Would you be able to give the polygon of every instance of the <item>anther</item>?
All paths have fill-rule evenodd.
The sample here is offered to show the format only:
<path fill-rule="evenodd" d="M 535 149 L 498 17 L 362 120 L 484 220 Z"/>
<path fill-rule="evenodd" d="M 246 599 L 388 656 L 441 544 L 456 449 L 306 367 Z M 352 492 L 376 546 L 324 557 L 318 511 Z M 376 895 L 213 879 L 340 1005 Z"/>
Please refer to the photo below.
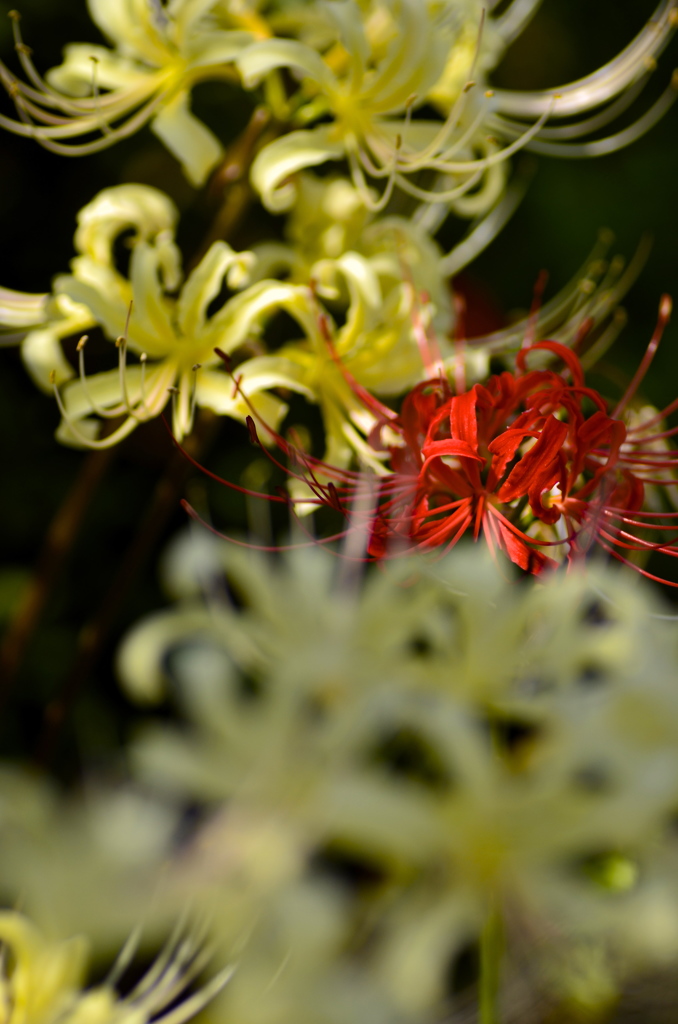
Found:
<path fill-rule="evenodd" d="M 56 372 L 55 370 L 51 370 L 49 374 L 49 381 L 50 385 L 55 387 L 56 385 Z"/>
<path fill-rule="evenodd" d="M 494 90 L 490 89 L 487 89 L 484 94 L 486 98 L 491 99 L 494 95 Z"/>
<path fill-rule="evenodd" d="M 76 347 L 76 351 L 81 352 L 84 348 L 89 339 L 87 335 L 83 335 L 78 342 Z"/>
<path fill-rule="evenodd" d="M 123 336 L 118 336 L 120 337 L 116 338 L 115 344 L 117 348 L 124 347 L 126 344 L 126 338 Z"/>
<path fill-rule="evenodd" d="M 8 12 L 9 18 L 17 22 L 21 20 L 21 16 L 19 12 L 13 9 Z"/>
<path fill-rule="evenodd" d="M 463 88 L 463 92 L 466 93 L 470 91 L 476 84 L 476 81 L 472 80 L 466 82 Z"/>
<path fill-rule="evenodd" d="M 650 55 L 646 55 L 643 61 L 644 66 L 647 70 L 651 72 L 657 69 L 657 62 L 655 58 Z"/>
<path fill-rule="evenodd" d="M 260 446 L 260 442 L 259 440 L 255 423 L 252 417 L 248 415 L 246 418 L 246 425 L 248 429 L 251 444 L 256 446 Z"/>
<path fill-rule="evenodd" d="M 33 54 L 33 50 L 23 42 L 19 42 L 15 44 L 15 52 L 19 53 L 29 57 Z"/>
<path fill-rule="evenodd" d="M 192 367 L 192 372 L 197 372 L 202 366 L 203 365 L 199 363 L 195 363 Z"/>

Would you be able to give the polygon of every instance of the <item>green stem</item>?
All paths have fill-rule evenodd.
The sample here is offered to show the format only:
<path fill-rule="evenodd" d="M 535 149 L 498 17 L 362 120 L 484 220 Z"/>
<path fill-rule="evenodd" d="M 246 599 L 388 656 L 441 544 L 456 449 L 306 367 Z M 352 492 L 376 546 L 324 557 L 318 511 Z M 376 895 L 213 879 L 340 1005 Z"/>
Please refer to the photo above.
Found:
<path fill-rule="evenodd" d="M 479 1024 L 500 1024 L 498 1005 L 501 960 L 503 952 L 503 930 L 501 914 L 495 906 L 490 909 L 481 937 L 480 952 L 479 1011 Z"/>

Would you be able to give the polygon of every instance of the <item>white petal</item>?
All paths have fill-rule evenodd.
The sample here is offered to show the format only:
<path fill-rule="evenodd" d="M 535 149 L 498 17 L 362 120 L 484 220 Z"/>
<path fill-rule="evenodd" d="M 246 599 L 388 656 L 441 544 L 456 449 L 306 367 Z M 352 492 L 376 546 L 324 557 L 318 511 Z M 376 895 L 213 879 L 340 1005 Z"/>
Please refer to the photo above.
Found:
<path fill-rule="evenodd" d="M 39 294 L 23 293 L 0 287 L 0 325 L 15 328 L 26 328 L 43 323 L 46 317 L 46 306 L 49 295 L 45 293 Z"/>
<path fill-rule="evenodd" d="M 192 340 L 205 326 L 206 310 L 210 302 L 218 295 L 227 272 L 239 257 L 224 241 L 216 241 L 211 247 L 187 279 L 177 303 L 177 322 L 183 334 Z"/>
<path fill-rule="evenodd" d="M 180 162 L 188 180 L 196 187 L 201 186 L 224 154 L 221 144 L 214 134 L 190 112 L 188 92 L 182 91 L 173 100 L 163 106 L 151 124 L 151 129 Z"/>
<path fill-rule="evenodd" d="M 78 225 L 74 240 L 76 248 L 79 252 L 88 254 L 96 261 L 109 265 L 113 262 L 112 248 L 116 237 L 122 232 L 130 228 L 135 231 L 135 240 L 150 240 L 163 231 L 174 232 L 179 213 L 172 200 L 157 188 L 138 184 L 126 184 L 105 189 L 98 193 L 95 198 L 80 210 L 77 217 Z"/>
<path fill-rule="evenodd" d="M 50 86 L 66 95 L 76 97 L 91 97 L 95 76 L 97 85 L 105 90 L 125 90 L 140 89 L 138 104 L 142 102 L 145 96 L 154 91 L 156 86 L 156 73 L 150 71 L 136 62 L 117 54 L 102 46 L 83 43 L 68 44 L 64 49 L 64 59 L 62 64 L 47 70 L 45 77 Z"/>
<path fill-rule="evenodd" d="M 298 41 L 285 39 L 271 39 L 255 43 L 245 49 L 237 59 L 237 64 L 242 76 L 245 87 L 250 88 L 258 84 L 265 75 L 278 68 L 287 67 L 296 71 L 305 77 L 309 77 L 318 82 L 322 90 L 332 92 L 337 88 L 336 78 L 317 52 L 310 47 Z"/>
<path fill-rule="evenodd" d="M 321 126 L 311 130 L 294 131 L 272 142 L 261 151 L 254 160 L 251 171 L 251 179 L 254 186 L 261 195 L 264 205 L 271 211 L 280 212 L 289 208 L 295 200 L 296 190 L 293 184 L 285 181 L 289 176 L 304 168 L 322 164 L 329 160 L 340 160 L 344 155 L 344 147 L 336 138 L 336 131 L 331 127 Z"/>
<path fill-rule="evenodd" d="M 58 337 L 53 328 L 47 327 L 41 330 L 32 331 L 26 336 L 21 345 L 21 354 L 25 367 L 36 385 L 42 390 L 48 392 L 52 391 L 51 374 L 55 373 L 55 383 L 60 384 L 74 377 L 74 370 L 64 356 Z"/>
<path fill-rule="evenodd" d="M 209 613 L 202 606 L 191 610 L 185 608 L 180 614 L 163 612 L 147 618 L 128 635 L 118 652 L 116 668 L 127 693 L 136 700 L 146 703 L 158 702 L 164 695 L 166 680 L 161 668 L 165 649 L 181 640 L 184 635 L 188 636 L 211 627 L 212 621 Z"/>
<path fill-rule="evenodd" d="M 199 406 L 211 409 L 218 414 L 233 417 L 244 422 L 247 416 L 254 416 L 258 424 L 265 424 L 276 430 L 288 409 L 286 403 L 276 396 L 266 392 L 257 392 L 253 385 L 242 387 L 247 395 L 247 402 L 242 394 L 234 393 L 234 382 L 223 372 L 201 370 L 198 375 L 196 387 L 196 402 Z M 262 430 L 262 440 L 267 442 L 266 432 Z"/>

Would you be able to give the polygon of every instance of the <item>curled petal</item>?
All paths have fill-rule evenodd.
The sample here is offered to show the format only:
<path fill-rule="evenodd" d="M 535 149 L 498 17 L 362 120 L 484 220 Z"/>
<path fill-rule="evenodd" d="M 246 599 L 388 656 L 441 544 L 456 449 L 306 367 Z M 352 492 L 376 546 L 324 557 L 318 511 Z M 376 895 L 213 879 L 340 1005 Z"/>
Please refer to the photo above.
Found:
<path fill-rule="evenodd" d="M 331 127 L 320 126 L 311 130 L 294 131 L 276 140 L 265 147 L 254 160 L 251 171 L 252 183 L 259 193 L 265 206 L 273 212 L 282 212 L 293 204 L 296 194 L 295 186 L 285 179 L 302 169 L 322 164 L 329 160 L 340 160 L 344 155 L 344 147 L 336 138 L 336 134 Z"/>

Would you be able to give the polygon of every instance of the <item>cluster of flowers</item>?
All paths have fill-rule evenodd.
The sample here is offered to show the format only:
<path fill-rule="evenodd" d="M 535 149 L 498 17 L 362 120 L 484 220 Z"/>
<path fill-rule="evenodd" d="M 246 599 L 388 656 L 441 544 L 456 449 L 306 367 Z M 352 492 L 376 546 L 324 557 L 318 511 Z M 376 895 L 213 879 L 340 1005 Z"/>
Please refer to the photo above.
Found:
<path fill-rule="evenodd" d="M 0 115 L 0 126 L 68 156 L 95 152 L 149 124 L 197 187 L 224 164 L 222 143 L 190 110 L 191 91 L 200 82 L 226 80 L 259 98 L 247 135 L 247 166 L 235 169 L 269 212 L 286 214 L 280 237 L 237 251 L 219 237 L 184 271 L 176 237 L 178 211 L 169 196 L 144 184 L 125 184 L 100 191 L 78 214 L 70 273 L 57 276 L 48 295 L 0 290 L 0 328 L 16 339 L 34 383 L 56 397 L 61 417 L 57 440 L 76 447 L 109 449 L 172 404 L 172 433 L 180 446 L 201 409 L 240 420 L 289 483 L 285 501 L 302 516 L 326 505 L 345 520 L 331 540 L 349 535 L 341 558 L 303 543 L 276 562 L 193 533 L 172 550 L 167 571 L 179 606 L 140 623 L 121 648 L 119 674 L 133 699 L 152 704 L 170 693 L 185 727 L 149 726 L 130 750 L 135 784 L 73 805 L 10 772 L 0 785 L 0 892 L 25 910 L 0 913 L 0 1010 L 11 1023 L 186 1021 L 201 1010 L 215 1023 L 420 1024 L 456 1011 L 477 987 L 483 1024 L 532 1013 L 537 993 L 590 1008 L 606 1004 L 624 972 L 667 962 L 678 953 L 678 899 L 673 826 L 678 799 L 678 700 L 674 630 L 642 580 L 586 561 L 592 544 L 656 580 L 649 555 L 678 556 L 677 452 L 664 411 L 639 402 L 638 391 L 672 311 L 666 295 L 647 351 L 625 392 L 612 403 L 586 383 L 585 372 L 614 339 L 624 319 L 617 307 L 638 269 L 605 259 L 605 238 L 568 287 L 521 321 L 467 338 L 467 311 L 450 281 L 498 234 L 520 199 L 520 185 L 507 188 L 509 158 L 520 149 L 574 156 L 605 154 L 635 141 L 676 98 L 676 80 L 635 122 L 608 135 L 605 129 L 635 102 L 678 22 L 676 0 L 662 0 L 649 23 L 616 59 L 582 80 L 543 93 L 492 89 L 488 75 L 538 7 L 538 0 L 483 5 L 477 0 L 88 0 L 93 19 L 112 46 L 69 45 L 62 64 L 41 77 L 11 13 L 24 81 L 0 63 L 0 79 L 16 106 L 17 120 Z M 322 459 L 283 435 L 291 392 L 320 407 L 324 432 Z M 125 936 L 141 916 L 159 957 L 125 996 L 117 991 L 138 944 Z M 87 950 L 82 931 L 103 955 L 122 941 L 123 950 L 104 983 L 83 991 Z M 116 368 L 87 373 L 87 332 L 98 330 L 118 348 Z M 450 214 L 473 220 L 462 241 L 445 253 L 436 236 Z M 268 346 L 278 317 L 296 337 Z M 483 535 L 500 568 L 481 549 L 455 545 Z M 194 991 L 213 954 L 218 971 Z M 533 580 L 507 580 L 511 562 Z M 357 562 L 382 563 L 362 578 Z M 500 986 L 499 960 L 512 968 Z"/>

